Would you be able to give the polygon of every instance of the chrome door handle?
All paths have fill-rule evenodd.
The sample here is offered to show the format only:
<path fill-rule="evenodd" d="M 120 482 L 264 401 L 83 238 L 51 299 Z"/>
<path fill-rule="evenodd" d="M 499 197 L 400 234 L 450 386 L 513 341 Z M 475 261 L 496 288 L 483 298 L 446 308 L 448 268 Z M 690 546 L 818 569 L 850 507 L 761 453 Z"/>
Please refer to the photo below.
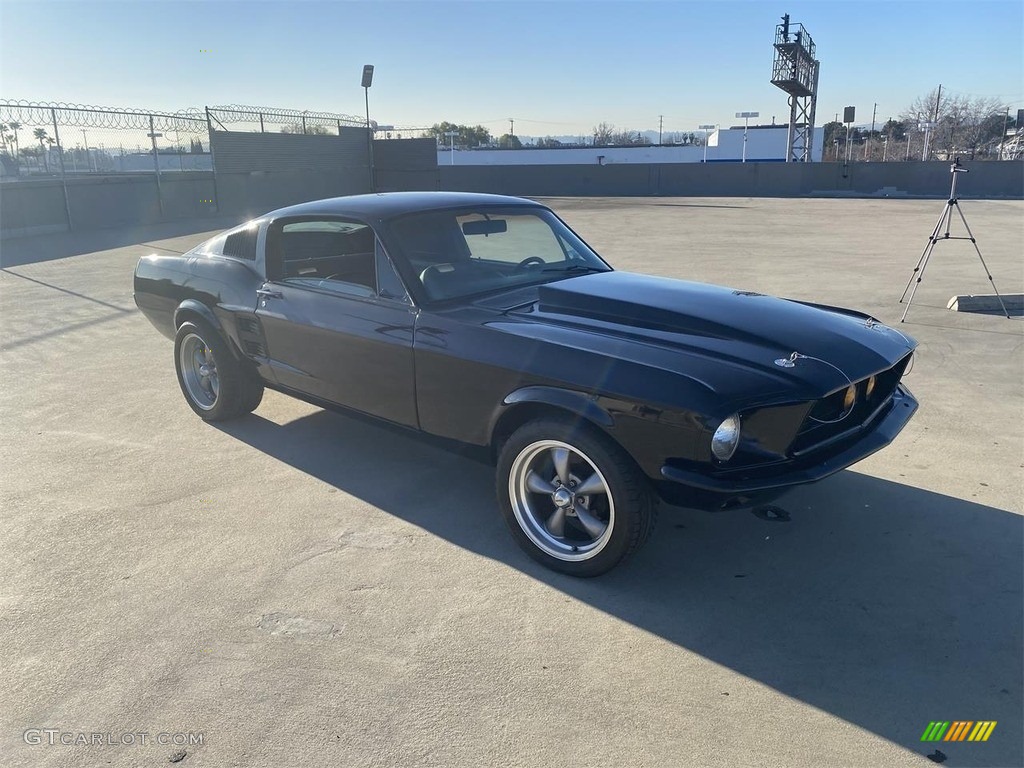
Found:
<path fill-rule="evenodd" d="M 283 298 L 283 295 L 280 291 L 262 288 L 256 291 L 257 295 L 264 298 Z"/>

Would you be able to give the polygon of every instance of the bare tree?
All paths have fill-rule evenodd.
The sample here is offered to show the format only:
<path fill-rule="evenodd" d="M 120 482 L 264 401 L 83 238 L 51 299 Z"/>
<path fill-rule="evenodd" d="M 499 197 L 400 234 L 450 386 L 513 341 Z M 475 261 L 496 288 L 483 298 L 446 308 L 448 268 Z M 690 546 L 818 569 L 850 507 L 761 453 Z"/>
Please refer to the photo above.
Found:
<path fill-rule="evenodd" d="M 951 93 L 940 93 L 935 89 L 913 101 L 901 115 L 904 125 L 913 130 L 921 123 L 932 123 L 928 156 L 947 160 L 957 154 L 969 154 L 973 160 L 979 149 L 998 138 L 1001 125 L 994 117 L 1003 113 L 1006 105 L 991 97 Z"/>
<path fill-rule="evenodd" d="M 280 130 L 281 133 L 294 134 L 319 135 L 335 135 L 335 132 L 330 130 L 325 126 L 316 124 L 304 126 L 300 123 L 297 123 L 284 126 Z"/>
<path fill-rule="evenodd" d="M 593 128 L 594 142 L 594 146 L 602 146 L 612 144 L 615 131 L 615 126 L 606 122 L 602 122 Z"/>

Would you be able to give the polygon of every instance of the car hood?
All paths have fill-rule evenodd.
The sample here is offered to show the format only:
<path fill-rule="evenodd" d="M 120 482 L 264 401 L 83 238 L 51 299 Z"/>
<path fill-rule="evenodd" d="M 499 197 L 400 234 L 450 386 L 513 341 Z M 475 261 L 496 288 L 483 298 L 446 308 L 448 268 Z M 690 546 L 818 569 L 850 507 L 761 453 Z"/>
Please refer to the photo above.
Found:
<path fill-rule="evenodd" d="M 760 392 L 792 392 L 795 386 L 805 397 L 820 397 L 843 386 L 893 366 L 917 345 L 912 339 L 861 314 L 712 285 L 615 271 L 572 278 L 539 287 L 537 303 L 526 316 L 551 328 L 596 334 L 607 340 L 594 342 L 595 350 L 666 367 L 666 357 L 650 350 L 676 352 L 673 367 L 722 395 L 741 393 L 740 378 Z M 778 364 L 796 353 L 792 366 Z"/>

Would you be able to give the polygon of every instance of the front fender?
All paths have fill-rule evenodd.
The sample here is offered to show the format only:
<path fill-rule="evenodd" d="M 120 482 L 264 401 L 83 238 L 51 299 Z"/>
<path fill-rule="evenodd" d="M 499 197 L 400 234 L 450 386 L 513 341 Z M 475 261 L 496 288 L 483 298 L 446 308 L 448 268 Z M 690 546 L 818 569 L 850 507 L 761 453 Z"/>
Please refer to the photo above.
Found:
<path fill-rule="evenodd" d="M 598 404 L 595 398 L 582 392 L 550 386 L 533 385 L 520 388 L 507 395 L 492 415 L 488 430 L 489 443 L 496 446 L 502 437 L 506 437 L 525 421 L 522 406 L 536 405 L 548 407 L 577 417 L 607 430 L 614 425 L 614 420 L 609 412 Z"/>
<path fill-rule="evenodd" d="M 605 427 L 611 427 L 614 423 L 612 416 L 598 404 L 593 396 L 577 391 L 547 386 L 527 386 L 513 392 L 504 398 L 503 405 L 508 406 L 524 403 L 537 403 L 553 406 L 573 413 Z"/>

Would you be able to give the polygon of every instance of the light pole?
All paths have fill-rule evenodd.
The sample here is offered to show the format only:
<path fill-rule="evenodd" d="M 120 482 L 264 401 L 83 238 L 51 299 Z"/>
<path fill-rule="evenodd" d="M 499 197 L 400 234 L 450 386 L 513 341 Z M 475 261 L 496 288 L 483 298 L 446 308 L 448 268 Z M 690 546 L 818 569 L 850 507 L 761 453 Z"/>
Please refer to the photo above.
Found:
<path fill-rule="evenodd" d="M 852 146 L 850 142 L 852 124 L 855 120 L 855 106 L 845 106 L 843 115 L 844 117 L 843 121 L 846 125 L 846 157 L 845 161 L 848 166 L 852 157 Z"/>
<path fill-rule="evenodd" d="M 162 198 L 162 191 L 158 149 L 157 146 L 157 138 L 162 137 L 163 134 L 155 131 L 153 114 L 149 118 L 150 132 L 146 135 L 151 138 L 154 163 L 155 177 L 157 190 L 158 206 L 161 218 L 164 216 L 164 210 Z"/>
<path fill-rule="evenodd" d="M 91 160 L 88 147 L 88 143 L 85 129 L 82 129 L 83 141 L 86 157 L 86 169 L 90 171 L 92 170 L 91 164 Z M 75 163 L 75 169 L 77 172 L 77 163 Z"/>
<path fill-rule="evenodd" d="M 455 138 L 459 135 L 459 131 L 448 131 L 443 134 L 450 139 L 450 164 L 454 166 L 454 142 Z"/>
<path fill-rule="evenodd" d="M 927 121 L 920 125 L 924 132 L 924 143 L 922 153 L 922 161 L 926 160 L 929 153 L 931 129 L 935 127 L 935 122 Z"/>
<path fill-rule="evenodd" d="M 374 65 L 367 64 L 363 66 L 361 85 L 364 89 L 366 117 L 367 153 L 370 191 L 375 193 L 375 185 L 372 140 L 372 132 L 369 114 L 368 97 L 368 91 L 372 84 L 374 69 Z"/>
<path fill-rule="evenodd" d="M 752 117 L 759 117 L 759 112 L 742 111 L 744 112 L 736 112 L 735 117 L 745 119 L 744 128 L 742 154 L 742 163 L 746 162 L 748 134 L 748 120 Z"/>
<path fill-rule="evenodd" d="M 709 132 L 716 129 L 718 126 L 711 124 L 703 124 L 698 126 L 699 130 L 705 130 L 705 140 L 704 144 L 703 161 L 701 162 L 707 163 L 707 148 L 708 144 Z"/>

